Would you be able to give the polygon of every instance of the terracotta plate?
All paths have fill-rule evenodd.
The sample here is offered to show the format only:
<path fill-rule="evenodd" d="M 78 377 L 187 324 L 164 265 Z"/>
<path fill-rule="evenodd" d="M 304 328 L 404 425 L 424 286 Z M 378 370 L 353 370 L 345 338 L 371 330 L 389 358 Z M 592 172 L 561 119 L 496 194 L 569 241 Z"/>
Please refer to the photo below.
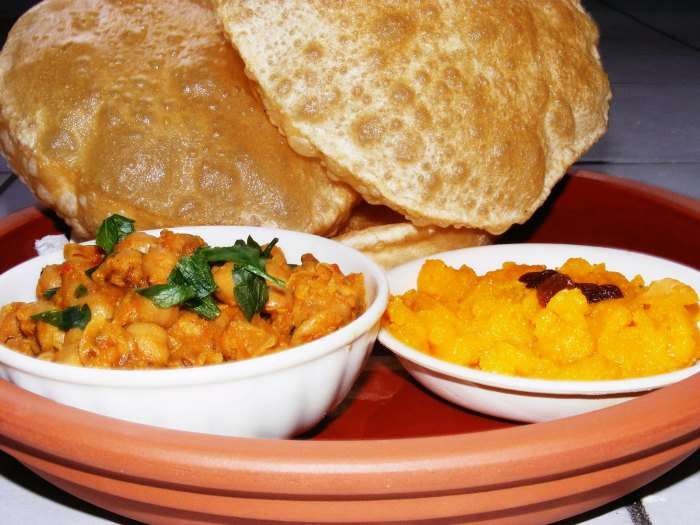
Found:
<path fill-rule="evenodd" d="M 46 479 L 79 497 L 118 513 L 151 523 L 222 523 L 272 520 L 284 522 L 483 523 L 542 524 L 580 513 L 621 496 L 658 477 L 700 446 L 700 375 L 614 408 L 554 422 L 520 426 L 459 409 L 433 396 L 410 380 L 386 351 L 379 347 L 348 400 L 312 432 L 296 440 L 274 441 L 238 439 L 171 431 L 113 420 L 56 404 L 0 380 L 0 447 Z M 580 172 L 563 180 L 546 206 L 525 226 L 515 228 L 504 237 L 505 242 L 565 242 L 623 247 L 663 256 L 700 268 L 700 202 L 654 188 L 596 174 Z M 5 248 L 0 254 L 0 271 L 33 255 L 33 240 L 62 226 L 37 209 L 28 209 L 0 221 L 0 241 Z"/>

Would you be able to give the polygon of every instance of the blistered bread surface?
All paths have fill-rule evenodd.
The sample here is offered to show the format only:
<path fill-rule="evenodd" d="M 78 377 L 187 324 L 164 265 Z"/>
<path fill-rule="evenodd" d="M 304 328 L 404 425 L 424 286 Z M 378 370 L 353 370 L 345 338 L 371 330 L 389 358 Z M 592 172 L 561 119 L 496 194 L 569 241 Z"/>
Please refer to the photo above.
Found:
<path fill-rule="evenodd" d="M 351 184 L 369 202 L 386 204 L 419 224 L 455 225 L 483 228 L 496 233 L 527 219 L 542 202 L 565 171 L 606 129 L 610 89 L 597 52 L 598 30 L 576 0 L 444 0 L 408 2 L 296 0 L 215 0 L 220 20 L 246 63 L 246 71 L 256 82 L 273 122 L 284 131 L 292 147 L 303 154 L 323 158 L 335 177 Z"/>
<path fill-rule="evenodd" d="M 345 220 L 356 195 L 346 185 L 330 181 L 319 161 L 297 155 L 270 122 L 244 74 L 242 61 L 223 35 L 210 3 L 204 0 L 47 0 L 25 14 L 15 25 L 0 56 L 0 141 L 10 164 L 41 200 L 58 210 L 80 236 L 91 235 L 108 213 L 120 212 L 136 218 L 138 227 L 196 224 L 242 224 L 275 226 L 321 233 L 331 233 Z"/>

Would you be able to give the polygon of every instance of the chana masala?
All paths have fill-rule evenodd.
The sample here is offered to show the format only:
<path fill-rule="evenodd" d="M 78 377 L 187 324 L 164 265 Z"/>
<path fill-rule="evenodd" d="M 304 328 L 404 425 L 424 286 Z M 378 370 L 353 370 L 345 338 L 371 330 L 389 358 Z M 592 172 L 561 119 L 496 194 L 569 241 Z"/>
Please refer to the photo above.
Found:
<path fill-rule="evenodd" d="M 416 289 L 390 299 L 384 323 L 397 338 L 416 349 L 447 361 L 487 371 L 517 376 L 575 380 L 598 380 L 628 378 L 663 373 L 690 366 L 700 358 L 700 341 L 698 295 L 691 287 L 674 279 L 665 278 L 646 285 L 640 276 L 629 280 L 619 273 L 607 270 L 604 264 L 592 264 L 582 258 L 572 258 L 556 271 L 543 266 L 506 263 L 501 268 L 479 276 L 470 267 L 452 268 L 437 260 L 428 260 L 419 271 Z"/>
<path fill-rule="evenodd" d="M 210 247 L 198 236 L 163 230 L 158 237 L 134 230 L 133 220 L 113 214 L 100 227 L 95 245 L 67 244 L 64 248 L 64 263 L 43 267 L 36 289 L 37 302 L 13 302 L 0 309 L 0 342 L 21 353 L 51 361 L 80 366 L 134 369 L 141 368 L 190 367 L 240 360 L 275 352 L 311 341 L 336 330 L 358 317 L 365 310 L 365 292 L 362 274 L 343 275 L 337 265 L 320 262 L 310 254 L 303 255 L 299 264 L 289 264 L 275 240 L 263 247 L 250 237 L 225 247 Z"/>

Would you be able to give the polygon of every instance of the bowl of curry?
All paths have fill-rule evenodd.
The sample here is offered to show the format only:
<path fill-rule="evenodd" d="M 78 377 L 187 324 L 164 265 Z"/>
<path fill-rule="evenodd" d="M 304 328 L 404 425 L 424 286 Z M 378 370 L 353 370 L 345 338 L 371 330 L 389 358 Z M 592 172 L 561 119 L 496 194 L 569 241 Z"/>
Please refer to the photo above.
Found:
<path fill-rule="evenodd" d="M 288 437 L 310 428 L 345 397 L 362 367 L 375 340 L 389 293 L 383 271 L 359 252 L 318 236 L 267 228 L 224 226 L 203 226 L 136 232 L 130 219 L 114 215 L 104 222 L 94 243 L 69 243 L 60 251 L 30 260 L 0 275 L 0 377 L 55 401 L 111 417 L 168 428 L 222 435 L 275 438 Z"/>
<path fill-rule="evenodd" d="M 490 415 L 520 421 L 546 421 L 607 407 L 682 380 L 700 371 L 700 341 L 698 296 L 700 271 L 661 258 L 630 251 L 600 247 L 558 244 L 508 244 L 447 252 L 408 263 L 389 272 L 391 294 L 379 339 L 396 354 L 407 371 L 427 388 L 454 403 Z"/>

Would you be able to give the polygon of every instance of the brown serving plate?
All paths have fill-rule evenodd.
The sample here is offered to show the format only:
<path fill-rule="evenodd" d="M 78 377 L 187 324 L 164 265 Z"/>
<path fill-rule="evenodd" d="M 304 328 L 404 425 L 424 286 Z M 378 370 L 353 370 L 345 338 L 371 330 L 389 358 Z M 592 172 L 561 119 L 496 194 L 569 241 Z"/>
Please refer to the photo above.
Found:
<path fill-rule="evenodd" d="M 229 438 L 160 429 L 111 419 L 63 406 L 0 381 L 0 448 L 52 483 L 81 498 L 125 516 L 151 523 L 247 523 L 261 520 L 278 522 L 543 524 L 577 514 L 623 496 L 668 471 L 700 446 L 700 375 L 613 408 L 548 423 L 518 425 L 463 410 L 431 395 L 410 379 L 386 350 L 378 347 L 348 400 L 315 429 L 297 440 L 261 440 Z M 587 171 L 565 177 L 547 203 L 527 225 L 514 228 L 503 238 L 504 242 L 561 242 L 615 246 L 661 255 L 700 269 L 700 202 L 665 191 Z M 47 215 L 32 207 L 0 221 L 0 271 L 33 256 L 33 241 L 61 227 Z"/>

